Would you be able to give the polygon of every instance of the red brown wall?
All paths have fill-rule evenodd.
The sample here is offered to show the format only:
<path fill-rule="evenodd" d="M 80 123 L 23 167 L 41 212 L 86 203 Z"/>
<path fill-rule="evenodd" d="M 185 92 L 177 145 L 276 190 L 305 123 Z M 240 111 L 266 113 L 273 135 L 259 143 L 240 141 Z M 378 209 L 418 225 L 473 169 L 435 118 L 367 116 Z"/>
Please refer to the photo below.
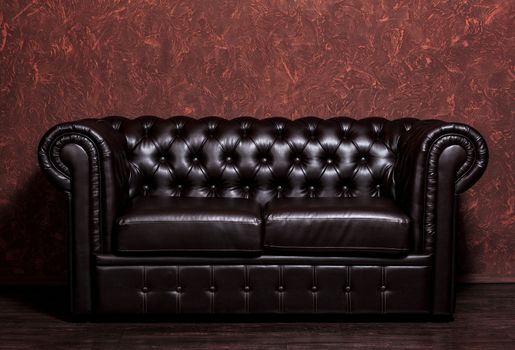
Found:
<path fill-rule="evenodd" d="M 467 123 L 475 127 L 487 138 L 491 151 L 491 163 L 483 179 L 462 197 L 459 228 L 460 273 L 463 279 L 489 281 L 515 280 L 515 203 L 513 162 L 515 143 L 513 136 L 514 16 L 513 2 L 502 0 L 466 1 L 431 1 L 241 0 L 187 0 L 183 1 L 135 0 L 44 1 L 10 0 L 0 4 L 0 280 L 63 280 L 65 266 L 65 198 L 50 186 L 39 172 L 36 159 L 36 146 L 44 131 L 56 123 L 92 116 L 117 115 L 219 115 L 228 117 L 252 115 L 262 118 L 277 114 L 296 118 L 306 115 L 330 116 L 334 115 L 439 118 Z"/>

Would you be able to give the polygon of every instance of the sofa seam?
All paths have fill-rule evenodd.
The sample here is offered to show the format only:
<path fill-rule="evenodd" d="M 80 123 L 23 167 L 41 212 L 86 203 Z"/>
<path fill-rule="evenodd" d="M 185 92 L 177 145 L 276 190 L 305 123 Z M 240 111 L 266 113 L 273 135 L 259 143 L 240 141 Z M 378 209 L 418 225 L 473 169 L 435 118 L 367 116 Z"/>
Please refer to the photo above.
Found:
<path fill-rule="evenodd" d="M 291 246 L 275 245 L 265 244 L 264 247 L 273 248 L 297 249 L 301 250 L 310 249 L 323 249 L 330 250 L 328 249 L 335 250 L 343 251 L 350 250 L 354 250 L 358 251 L 363 250 L 381 250 L 404 251 L 409 251 L 409 248 L 398 248 L 376 247 L 370 247 L 348 248 L 341 248 L 326 246 Z"/>

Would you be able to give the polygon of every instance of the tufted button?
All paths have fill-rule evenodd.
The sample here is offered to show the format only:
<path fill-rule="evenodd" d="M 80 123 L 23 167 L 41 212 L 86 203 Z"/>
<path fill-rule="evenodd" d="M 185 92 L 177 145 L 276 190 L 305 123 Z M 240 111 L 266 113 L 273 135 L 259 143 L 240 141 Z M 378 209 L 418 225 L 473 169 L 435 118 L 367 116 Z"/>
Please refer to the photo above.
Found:
<path fill-rule="evenodd" d="M 315 189 L 315 187 L 313 186 L 309 186 L 309 190 L 312 191 L 316 190 Z"/>
<path fill-rule="evenodd" d="M 378 189 L 380 189 L 381 185 L 377 184 L 376 187 Z"/>
<path fill-rule="evenodd" d="M 210 292 L 215 292 L 216 291 L 216 287 L 214 286 L 210 286 L 209 289 Z"/>
<path fill-rule="evenodd" d="M 143 185 L 143 189 L 144 191 L 148 191 L 149 190 L 149 186 L 147 185 Z"/>
<path fill-rule="evenodd" d="M 195 157 L 192 159 L 193 163 L 198 163 L 199 159 L 196 157 Z"/>
<path fill-rule="evenodd" d="M 313 291 L 311 292 L 317 292 L 318 291 L 318 287 L 316 286 L 312 286 L 311 290 Z"/>
<path fill-rule="evenodd" d="M 227 163 L 231 163 L 232 161 L 232 159 L 229 155 L 227 158 L 226 156 L 226 161 Z"/>
<path fill-rule="evenodd" d="M 344 185 L 343 188 L 344 191 L 347 191 L 348 190 L 348 186 Z"/>
<path fill-rule="evenodd" d="M 183 289 L 181 286 L 177 286 L 176 289 L 177 292 L 180 293 L 184 290 Z"/>
<path fill-rule="evenodd" d="M 328 164 L 332 164 L 333 162 L 334 161 L 330 158 L 328 158 L 327 161 Z"/>
<path fill-rule="evenodd" d="M 300 159 L 301 158 L 297 157 L 293 160 L 297 163 L 300 163 Z"/>
<path fill-rule="evenodd" d="M 214 184 L 210 186 L 211 191 L 212 190 L 215 190 L 216 188 L 216 184 L 215 186 Z"/>
<path fill-rule="evenodd" d="M 246 192 L 248 192 L 250 189 L 251 188 L 247 185 L 243 187 L 243 190 Z"/>
<path fill-rule="evenodd" d="M 164 156 L 161 156 L 159 159 L 160 162 L 163 163 L 167 160 L 166 159 Z"/>
<path fill-rule="evenodd" d="M 181 184 L 177 184 L 177 188 L 180 189 L 182 189 L 182 185 Z"/>
<path fill-rule="evenodd" d="M 282 191 L 283 187 L 280 185 L 278 186 L 277 187 L 277 191 Z"/>
<path fill-rule="evenodd" d="M 386 286 L 384 285 L 382 285 L 380 289 L 381 289 L 382 292 L 386 291 Z"/>
<path fill-rule="evenodd" d="M 279 286 L 278 289 L 279 292 L 283 292 L 284 291 L 284 287 L 283 286 Z"/>
<path fill-rule="evenodd" d="M 366 157 L 364 156 L 362 156 L 361 159 L 362 162 L 365 162 L 366 161 Z"/>
<path fill-rule="evenodd" d="M 346 286 L 345 289 L 345 290 L 348 294 L 351 290 L 351 287 L 350 286 Z"/>
<path fill-rule="evenodd" d="M 148 287 L 144 286 L 144 288 L 143 286 L 141 290 L 143 293 L 147 293 L 149 291 Z"/>
<path fill-rule="evenodd" d="M 261 160 L 262 163 L 264 163 L 268 162 L 268 159 L 265 157 L 264 156 Z"/>
<path fill-rule="evenodd" d="M 244 289 L 245 292 L 249 292 L 250 291 L 250 287 L 249 286 L 245 286 Z"/>

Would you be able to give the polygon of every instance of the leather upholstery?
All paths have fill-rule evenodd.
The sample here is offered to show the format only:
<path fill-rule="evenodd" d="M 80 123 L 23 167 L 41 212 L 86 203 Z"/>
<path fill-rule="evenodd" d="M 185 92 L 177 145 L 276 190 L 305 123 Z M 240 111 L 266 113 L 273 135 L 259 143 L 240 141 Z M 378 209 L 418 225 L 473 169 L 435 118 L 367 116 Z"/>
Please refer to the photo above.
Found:
<path fill-rule="evenodd" d="M 117 251 L 126 253 L 157 252 L 161 253 L 170 252 L 201 252 L 220 253 L 237 252 L 241 253 L 250 252 L 260 252 L 262 248 L 262 239 L 261 210 L 258 204 L 251 200 L 236 198 L 178 198 L 157 196 L 135 197 L 130 206 L 118 220 L 116 230 Z"/>
<path fill-rule="evenodd" d="M 69 275 L 72 310 L 77 313 L 89 313 L 92 307 L 92 286 L 91 255 L 111 251 L 111 233 L 114 221 L 128 198 L 128 188 L 129 170 L 124 151 L 125 147 L 123 138 L 113 130 L 108 122 L 100 120 L 83 120 L 77 122 L 58 125 L 47 132 L 40 142 L 38 155 L 41 168 L 47 176 L 55 185 L 68 194 L 69 204 L 69 218 L 70 236 L 68 240 L 69 248 Z"/>
<path fill-rule="evenodd" d="M 252 255 L 226 254 L 214 257 L 206 254 L 166 254 L 160 255 L 150 254 L 140 255 L 100 254 L 95 256 L 94 265 L 101 266 L 128 266 L 140 264 L 140 265 L 155 266 L 209 265 L 215 263 L 221 265 L 324 265 L 339 265 L 352 266 L 357 265 L 364 266 L 368 265 L 373 266 L 430 266 L 433 262 L 433 255 L 415 255 L 413 254 L 393 257 L 389 255 L 375 255 L 371 256 L 366 254 L 286 254 L 282 252 L 267 252 L 260 255 Z"/>
<path fill-rule="evenodd" d="M 143 117 L 132 120 L 113 117 L 109 119 L 115 129 L 126 138 L 127 156 L 130 167 L 129 189 L 131 197 L 139 195 L 161 195 L 183 197 L 228 197 L 253 198 L 263 205 L 273 198 L 296 197 L 392 197 L 393 189 L 392 178 L 398 140 L 414 123 L 416 119 L 402 119 L 390 121 L 380 118 L 357 120 L 342 117 L 325 120 L 316 118 L 303 118 L 294 121 L 282 118 L 272 118 L 261 120 L 246 117 L 229 120 L 213 117 L 198 119 L 179 117 L 164 119 L 153 117 Z"/>
<path fill-rule="evenodd" d="M 416 251 L 432 252 L 434 243 L 437 207 L 435 202 L 439 184 L 438 171 L 440 156 L 444 150 L 452 146 L 457 146 L 465 152 L 465 157 L 445 165 L 442 167 L 457 166 L 456 172 L 452 175 L 455 186 L 452 193 L 447 193 L 443 195 L 449 199 L 447 203 L 451 204 L 453 195 L 463 192 L 475 183 L 481 176 L 485 170 L 488 162 L 488 151 L 485 141 L 477 131 L 466 125 L 435 120 L 425 120 L 416 124 L 411 132 L 400 138 L 398 160 L 395 168 L 396 194 L 397 202 L 403 207 L 413 220 L 414 237 L 423 239 L 415 245 Z"/>
<path fill-rule="evenodd" d="M 268 204 L 265 210 L 265 238 L 264 242 L 265 250 L 279 250 L 313 252 L 351 252 L 401 254 L 408 252 L 410 243 L 409 217 L 396 206 L 391 198 L 282 198 L 273 200 Z"/>
<path fill-rule="evenodd" d="M 76 219 L 91 222 L 91 237 L 94 252 L 110 251 L 111 233 L 114 221 L 128 197 L 128 183 L 130 175 L 125 151 L 126 147 L 122 135 L 115 132 L 105 120 L 98 120 L 89 119 L 71 123 L 60 124 L 49 130 L 40 142 L 38 153 L 40 166 L 49 179 L 60 189 L 66 192 L 72 191 L 71 167 L 81 168 L 81 175 L 85 178 L 78 184 L 78 188 L 87 192 L 91 199 L 86 202 L 75 202 L 73 206 L 84 207 L 89 211 L 87 217 L 81 217 Z M 81 147 L 89 159 L 88 164 L 76 164 L 79 158 L 70 157 L 66 161 L 63 157 L 63 151 L 67 145 L 76 145 Z M 86 224 L 79 222 L 78 226 Z M 78 198 L 74 197 L 74 201 Z"/>
<path fill-rule="evenodd" d="M 390 121 L 380 118 L 355 119 L 340 117 L 325 120 L 312 117 L 295 120 L 272 118 L 262 120 L 246 117 L 227 120 L 215 117 L 196 119 L 185 117 L 161 118 L 146 116 L 131 120 L 121 117 L 110 117 L 100 120 L 85 120 L 58 125 L 47 132 L 40 143 L 39 158 L 41 167 L 53 183 L 70 195 L 70 277 L 73 312 L 81 314 L 100 312 L 308 312 L 426 312 L 449 315 L 453 312 L 455 209 L 456 196 L 474 184 L 484 172 L 488 158 L 486 143 L 475 129 L 462 124 L 406 118 Z M 128 236 L 112 234 L 116 219 L 131 212 L 130 202 L 145 201 L 154 197 L 207 201 L 207 197 L 230 198 L 257 202 L 262 209 L 271 200 L 342 200 L 395 201 L 388 209 L 399 208 L 410 218 L 409 238 L 405 240 L 404 224 L 394 236 L 393 229 L 376 229 L 372 221 L 365 230 L 391 234 L 387 241 L 390 246 L 409 248 L 404 255 L 372 256 L 363 252 L 303 252 L 277 251 L 231 257 L 197 252 L 189 257 L 187 252 L 120 254 L 115 248 L 126 243 L 117 240 Z M 195 292 L 184 299 L 168 289 L 166 276 L 172 276 Z M 306 285 L 333 268 L 344 274 L 334 273 L 329 287 L 317 287 L 306 294 Z M 283 240 L 305 239 L 310 245 L 314 242 L 305 228 L 298 228 L 302 235 L 283 235 Z M 349 276 L 358 287 L 342 299 L 341 285 Z M 147 277 L 154 279 L 154 271 L 163 285 L 158 285 L 156 294 L 148 293 Z M 309 224 L 320 231 L 325 243 L 330 235 L 321 219 Z M 253 279 L 259 293 L 240 291 L 245 278 Z M 282 283 L 288 282 L 287 289 L 275 292 L 272 287 L 277 279 Z M 139 234 L 128 240 L 133 248 L 142 248 Z M 174 249 L 189 240 L 172 241 L 166 242 Z M 223 215 L 248 218 L 253 215 L 224 212 Z M 395 291 L 381 287 L 385 277 Z M 347 238 L 339 226 L 330 231 Z M 374 216 L 381 210 L 384 215 L 385 208 L 369 208 Z M 242 247 L 239 233 L 232 246 Z M 164 234 L 153 237 L 163 243 Z M 293 270 L 295 278 L 284 277 Z M 193 306 L 194 298 L 202 302 Z M 352 231 L 359 230 L 353 222 Z"/>
<path fill-rule="evenodd" d="M 349 313 L 355 314 L 370 313 L 410 313 L 429 314 L 431 299 L 430 294 L 431 268 L 427 266 L 379 266 L 303 265 L 202 265 L 180 266 L 99 266 L 96 271 L 97 285 L 95 311 L 101 313 L 153 314 L 160 313 Z"/>

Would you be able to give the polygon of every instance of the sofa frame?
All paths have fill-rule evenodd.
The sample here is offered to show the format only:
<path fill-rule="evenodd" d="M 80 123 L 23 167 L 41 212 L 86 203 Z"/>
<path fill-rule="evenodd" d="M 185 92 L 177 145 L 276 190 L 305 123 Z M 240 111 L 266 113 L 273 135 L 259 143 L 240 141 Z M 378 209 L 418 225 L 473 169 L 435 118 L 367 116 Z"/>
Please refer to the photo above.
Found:
<path fill-rule="evenodd" d="M 452 315 L 454 311 L 455 288 L 456 212 L 458 195 L 473 185 L 482 175 L 487 165 L 488 151 L 484 138 L 472 127 L 459 123 L 411 118 L 388 120 L 381 118 L 354 119 L 346 117 L 323 119 L 313 117 L 290 120 L 283 118 L 258 119 L 243 117 L 227 120 L 215 117 L 199 118 L 179 117 L 161 118 L 145 116 L 134 119 L 115 117 L 81 120 L 60 124 L 49 130 L 41 140 L 38 156 L 41 168 L 53 184 L 67 194 L 69 206 L 69 279 L 71 311 L 77 315 L 110 314 L 186 314 L 190 313 L 241 314 L 299 313 Z M 319 143 L 318 153 L 335 138 L 350 138 L 356 145 L 351 157 L 358 167 L 363 143 L 380 145 L 385 150 L 385 166 L 371 177 L 346 179 L 357 189 L 350 193 L 327 192 L 324 181 L 319 183 L 321 196 L 348 197 L 389 196 L 411 219 L 410 252 L 399 256 L 336 252 L 319 252 L 265 251 L 255 255 L 186 253 L 168 254 L 120 254 L 113 239 L 116 219 L 133 198 L 154 190 L 171 191 L 171 188 L 150 188 L 143 184 L 135 167 L 149 155 L 135 154 L 133 147 L 138 137 L 149 137 L 158 143 L 161 137 L 175 137 L 194 142 L 195 137 L 224 139 L 235 130 L 240 130 L 242 136 L 266 140 L 295 137 Z M 282 194 L 272 189 L 271 178 L 262 183 L 256 180 L 256 194 L 241 197 L 259 200 L 261 204 Z M 193 178 L 188 197 L 211 197 Z M 304 188 L 290 190 L 290 196 L 320 197 Z M 371 180 L 380 182 L 381 194 L 375 191 Z M 378 162 L 380 156 L 364 152 Z M 285 176 L 285 186 L 294 187 Z"/>

